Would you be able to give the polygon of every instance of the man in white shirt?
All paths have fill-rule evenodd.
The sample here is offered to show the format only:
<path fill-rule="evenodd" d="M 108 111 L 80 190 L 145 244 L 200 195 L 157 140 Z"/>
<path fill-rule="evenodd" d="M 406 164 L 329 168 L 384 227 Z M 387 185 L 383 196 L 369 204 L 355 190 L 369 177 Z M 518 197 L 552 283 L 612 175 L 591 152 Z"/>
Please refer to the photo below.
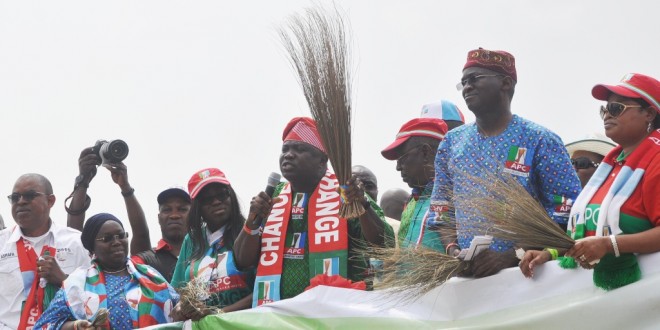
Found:
<path fill-rule="evenodd" d="M 43 303 L 50 300 L 60 287 L 63 280 L 77 267 L 89 265 L 91 259 L 81 244 L 79 231 L 57 225 L 50 218 L 50 210 L 56 201 L 51 184 L 44 176 L 37 174 L 25 174 L 18 178 L 8 198 L 12 206 L 12 215 L 17 225 L 0 231 L 0 329 L 30 329 L 47 306 Z"/>

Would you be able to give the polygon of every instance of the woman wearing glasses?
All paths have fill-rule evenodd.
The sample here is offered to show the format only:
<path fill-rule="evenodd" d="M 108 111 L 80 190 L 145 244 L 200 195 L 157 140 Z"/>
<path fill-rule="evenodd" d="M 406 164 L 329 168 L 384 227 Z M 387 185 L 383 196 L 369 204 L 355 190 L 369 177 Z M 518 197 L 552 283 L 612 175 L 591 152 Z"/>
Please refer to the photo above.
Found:
<path fill-rule="evenodd" d="M 597 133 L 593 133 L 579 140 L 566 144 L 566 148 L 571 159 L 571 162 L 580 180 L 583 189 L 600 164 L 605 156 L 616 146 L 610 139 Z"/>
<path fill-rule="evenodd" d="M 250 308 L 252 301 L 252 292 L 255 276 L 254 272 L 241 272 L 236 267 L 233 253 L 234 241 L 244 226 L 245 218 L 242 214 L 235 192 L 223 172 L 216 168 L 208 168 L 196 172 L 189 181 L 188 188 L 192 202 L 188 220 L 188 233 L 184 240 L 172 280 L 173 287 L 183 287 L 193 279 L 207 286 L 208 297 L 198 297 L 203 300 L 206 306 L 219 308 L 220 313 Z M 175 310 L 175 320 L 197 320 L 213 312 L 216 309 L 204 308 L 183 308 L 179 305 Z"/>
<path fill-rule="evenodd" d="M 660 82 L 652 77 L 639 74 L 627 74 L 618 85 L 596 85 L 592 90 L 592 94 L 596 99 L 606 101 L 606 105 L 601 107 L 600 114 L 603 120 L 606 135 L 619 145 L 606 156 L 573 204 L 567 233 L 578 241 L 565 255 L 574 259 L 584 268 L 594 268 L 594 281 L 597 286 L 609 290 L 637 281 L 641 276 L 635 253 L 651 253 L 660 251 Z M 526 276 L 532 276 L 534 267 L 550 259 L 557 252 L 528 251 L 521 262 L 520 267 Z M 575 264 L 572 259 L 565 259 L 561 264 L 567 268 Z"/>
<path fill-rule="evenodd" d="M 178 295 L 160 274 L 151 267 L 133 263 L 128 257 L 128 233 L 126 233 L 120 220 L 110 214 L 102 213 L 93 216 L 86 221 L 81 236 L 82 244 L 93 257 L 91 267 L 82 267 L 70 274 L 34 328 L 39 329 L 90 329 L 94 328 L 113 329 L 134 329 L 173 321 L 170 316 L 171 307 L 178 301 Z M 105 321 L 95 320 L 101 308 L 109 310 L 109 315 Z"/>

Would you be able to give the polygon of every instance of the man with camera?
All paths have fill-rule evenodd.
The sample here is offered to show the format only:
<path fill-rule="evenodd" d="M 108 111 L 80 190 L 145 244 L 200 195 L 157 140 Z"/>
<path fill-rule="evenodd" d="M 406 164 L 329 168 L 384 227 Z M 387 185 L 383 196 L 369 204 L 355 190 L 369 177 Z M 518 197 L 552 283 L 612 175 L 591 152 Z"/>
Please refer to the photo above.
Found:
<path fill-rule="evenodd" d="M 51 184 L 43 175 L 31 173 L 18 178 L 8 199 L 11 205 L 12 215 L 17 225 L 0 231 L 0 295 L 0 329 L 31 329 L 59 288 L 62 282 L 72 271 L 81 266 L 89 265 L 90 259 L 82 245 L 79 231 L 57 225 L 50 219 L 50 210 L 56 201 Z"/>

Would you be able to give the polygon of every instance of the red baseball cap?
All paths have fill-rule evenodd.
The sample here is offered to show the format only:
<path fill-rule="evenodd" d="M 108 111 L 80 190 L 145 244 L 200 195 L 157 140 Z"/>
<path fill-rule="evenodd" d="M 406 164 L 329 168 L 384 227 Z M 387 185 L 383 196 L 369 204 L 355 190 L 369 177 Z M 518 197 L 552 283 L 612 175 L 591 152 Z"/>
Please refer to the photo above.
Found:
<path fill-rule="evenodd" d="M 660 82 L 652 77 L 636 73 L 629 73 L 624 76 L 618 85 L 611 85 L 599 84 L 593 87 L 592 92 L 592 96 L 599 100 L 606 101 L 612 93 L 625 97 L 632 98 L 640 98 L 646 101 L 660 113 Z"/>
<path fill-rule="evenodd" d="M 230 183 L 223 172 L 216 168 L 207 168 L 199 171 L 194 174 L 190 179 L 188 183 L 188 190 L 192 199 L 194 199 L 202 189 L 206 186 L 211 183 L 218 183 L 230 186 Z"/>
<path fill-rule="evenodd" d="M 403 125 L 396 136 L 396 140 L 383 150 L 380 152 L 387 160 L 397 160 L 397 154 L 396 149 L 410 138 L 414 136 L 421 136 L 434 138 L 440 141 L 443 139 L 448 130 L 446 123 L 442 119 L 426 117 L 427 118 L 416 118 L 409 121 Z"/>

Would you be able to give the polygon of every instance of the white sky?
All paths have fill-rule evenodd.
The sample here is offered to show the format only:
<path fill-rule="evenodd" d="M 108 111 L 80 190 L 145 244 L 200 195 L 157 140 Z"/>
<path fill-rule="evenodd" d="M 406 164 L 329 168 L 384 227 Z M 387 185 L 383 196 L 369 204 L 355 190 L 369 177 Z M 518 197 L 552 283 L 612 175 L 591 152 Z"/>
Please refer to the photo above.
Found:
<path fill-rule="evenodd" d="M 156 195 L 168 186 L 185 186 L 192 173 L 204 167 L 217 167 L 226 172 L 246 210 L 252 196 L 264 188 L 268 174 L 277 169 L 282 130 L 291 117 L 310 114 L 274 29 L 290 15 L 310 5 L 311 1 L 215 1 L 0 1 L 0 136 L 3 164 L 0 173 L 0 192 L 8 196 L 18 175 L 29 172 L 42 173 L 52 181 L 58 201 L 50 214 L 57 223 L 66 224 L 63 202 L 73 187 L 79 153 L 98 139 L 124 139 L 131 149 L 126 162 L 130 180 L 150 222 L 152 243 L 159 238 Z M 507 50 L 516 57 L 518 80 L 512 111 L 556 131 L 567 143 L 589 132 L 603 131 L 597 110 L 600 103 L 591 97 L 590 88 L 597 83 L 615 83 L 627 72 L 640 72 L 659 78 L 657 17 L 660 2 L 636 0 L 470 1 L 338 1 L 352 23 L 355 62 L 353 163 L 370 167 L 378 176 L 381 193 L 392 187 L 404 187 L 393 161 L 384 160 L 379 152 L 391 142 L 402 123 L 418 115 L 422 105 L 445 98 L 457 103 L 470 121 L 474 118 L 455 89 L 468 51 L 478 47 Z M 86 216 L 101 212 L 112 213 L 127 221 L 122 197 L 106 169 L 100 169 L 89 190 L 93 203 Z M 9 202 L 0 202 L 0 212 L 8 225 L 13 225 Z"/>

